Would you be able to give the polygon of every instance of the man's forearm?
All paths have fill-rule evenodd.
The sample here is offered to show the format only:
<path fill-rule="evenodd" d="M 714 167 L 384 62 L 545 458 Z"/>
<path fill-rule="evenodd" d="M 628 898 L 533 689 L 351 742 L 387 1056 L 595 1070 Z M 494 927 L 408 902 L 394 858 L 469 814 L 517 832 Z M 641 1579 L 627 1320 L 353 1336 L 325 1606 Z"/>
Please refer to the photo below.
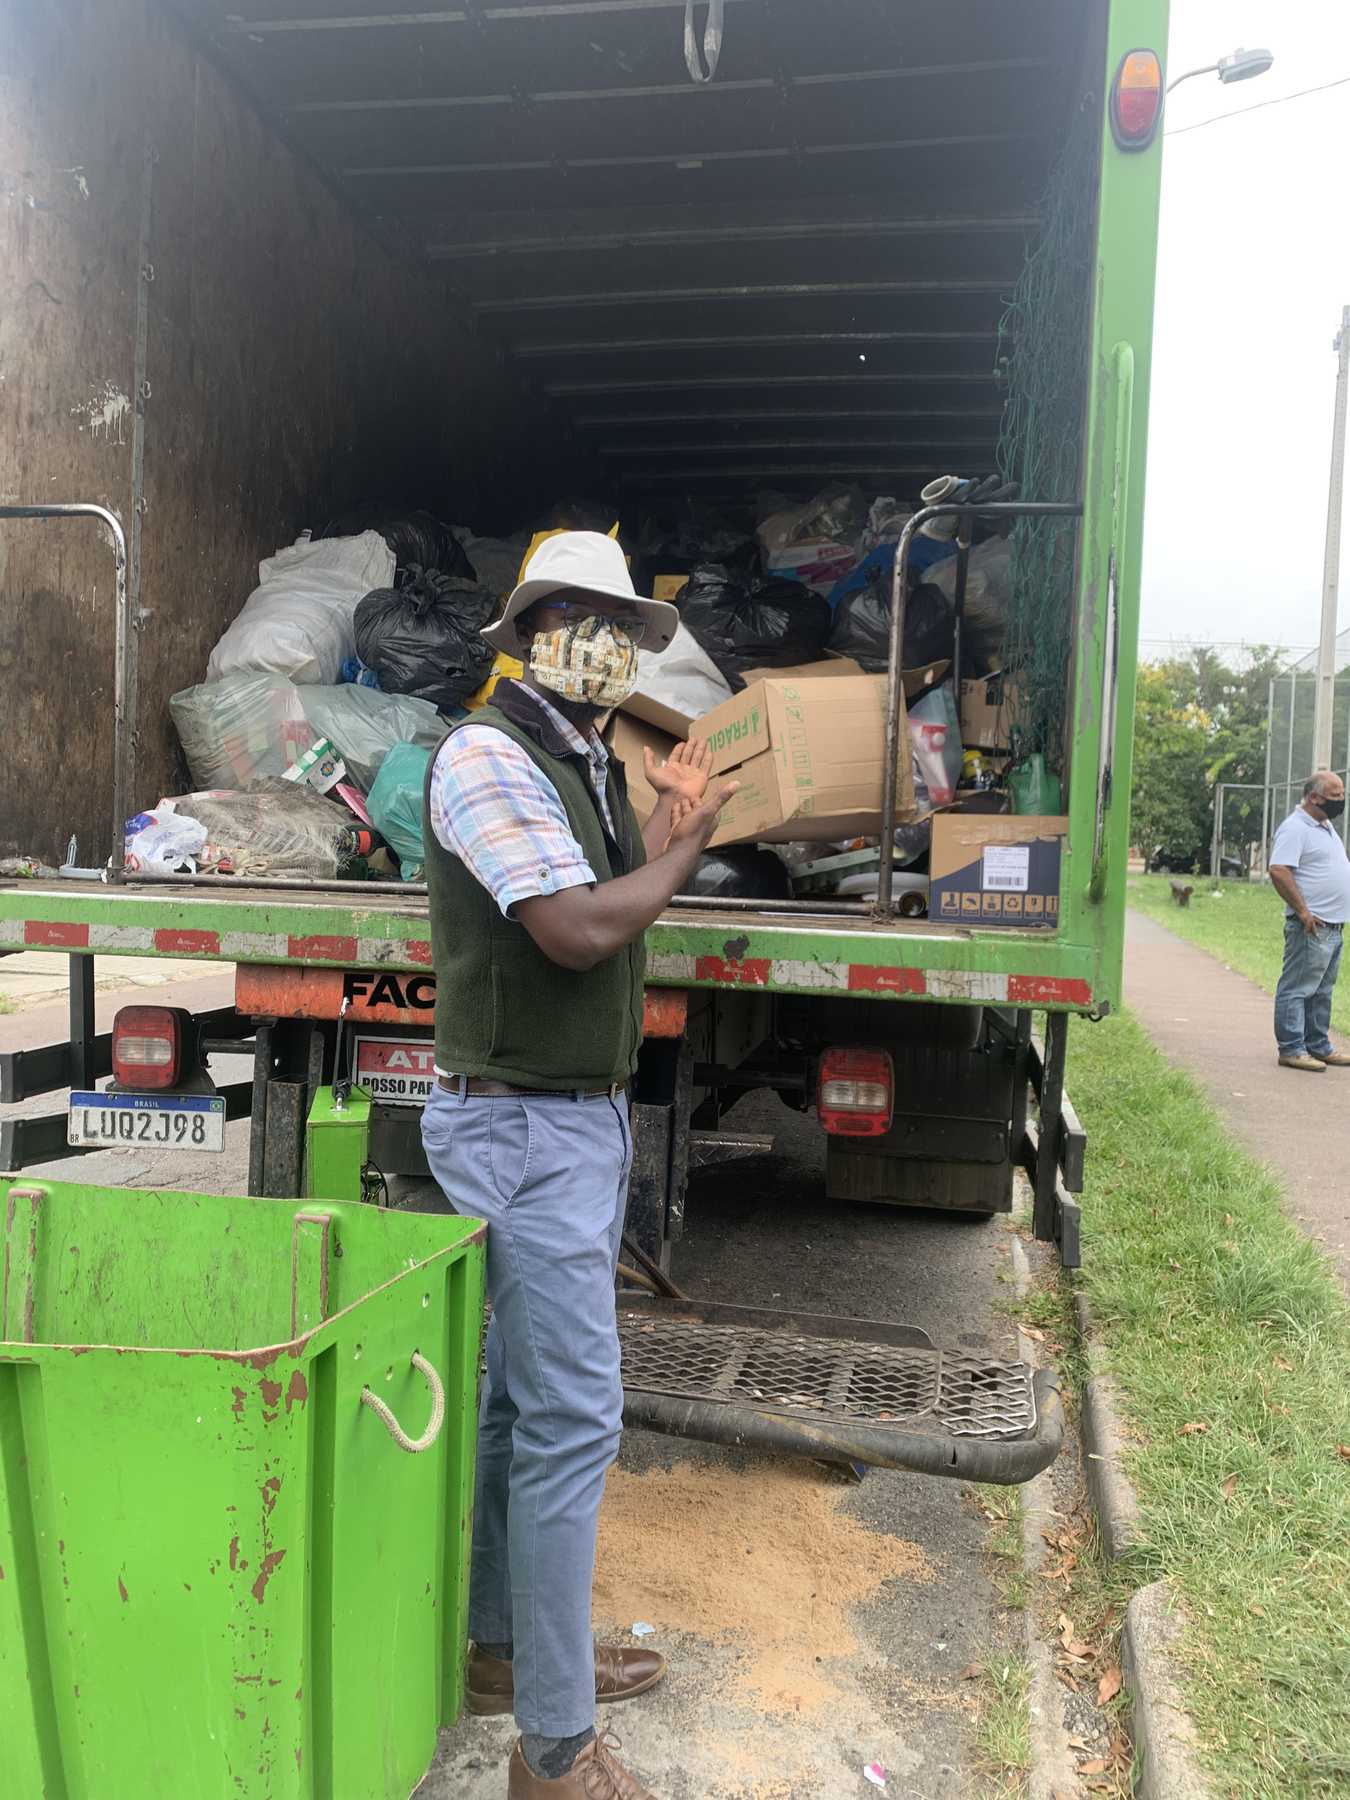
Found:
<path fill-rule="evenodd" d="M 1273 865 L 1268 870 L 1273 885 L 1279 895 L 1301 920 L 1305 922 L 1312 916 L 1298 888 L 1293 871 L 1289 866 Z"/>
<path fill-rule="evenodd" d="M 675 797 L 674 793 L 667 791 L 659 794 L 655 808 L 641 832 L 648 860 L 651 861 L 663 853 L 671 830 Z"/>
<path fill-rule="evenodd" d="M 578 887 L 520 902 L 514 911 L 546 955 L 563 966 L 577 970 L 589 969 L 624 947 L 652 924 L 693 872 L 702 849 L 698 839 L 683 839 L 658 855 L 638 870 L 592 887 Z"/>

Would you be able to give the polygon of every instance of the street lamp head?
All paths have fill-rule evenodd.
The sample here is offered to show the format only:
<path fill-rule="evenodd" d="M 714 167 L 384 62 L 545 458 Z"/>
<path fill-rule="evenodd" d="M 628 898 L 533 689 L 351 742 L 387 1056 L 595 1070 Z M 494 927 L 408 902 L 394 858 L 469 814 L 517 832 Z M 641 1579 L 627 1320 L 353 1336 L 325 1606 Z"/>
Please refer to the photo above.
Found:
<path fill-rule="evenodd" d="M 1239 48 L 1218 61 L 1217 70 L 1220 81 L 1225 85 L 1250 79 L 1264 74 L 1272 67 L 1274 59 L 1273 52 L 1266 48 L 1245 49 Z"/>

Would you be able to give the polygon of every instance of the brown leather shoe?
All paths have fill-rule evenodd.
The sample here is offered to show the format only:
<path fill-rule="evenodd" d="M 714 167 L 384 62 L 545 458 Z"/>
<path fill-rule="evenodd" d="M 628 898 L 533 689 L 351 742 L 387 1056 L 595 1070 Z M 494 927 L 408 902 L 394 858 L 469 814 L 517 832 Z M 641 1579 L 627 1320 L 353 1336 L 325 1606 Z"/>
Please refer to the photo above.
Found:
<path fill-rule="evenodd" d="M 653 1649 L 595 1644 L 596 1700 L 603 1705 L 631 1699 L 652 1689 L 662 1678 L 666 1669 L 665 1658 Z M 476 1646 L 471 1650 L 466 1670 L 466 1709 L 475 1716 L 492 1716 L 512 1713 L 514 1694 L 512 1663 L 486 1654 Z"/>
<path fill-rule="evenodd" d="M 1307 1053 L 1301 1053 L 1295 1056 L 1279 1056 L 1278 1061 L 1280 1066 L 1305 1072 L 1324 1072 L 1324 1065 L 1322 1060 L 1318 1059 Z"/>
<path fill-rule="evenodd" d="M 525 1761 L 520 1741 L 516 1742 L 509 1764 L 508 1800 L 657 1800 L 617 1759 L 618 1740 L 606 1732 L 583 1749 L 569 1772 L 561 1778 L 550 1780 L 536 1776 Z"/>
<path fill-rule="evenodd" d="M 1338 1050 L 1334 1050 L 1328 1053 L 1308 1052 L 1316 1061 L 1325 1066 L 1350 1066 L 1350 1053 Z"/>

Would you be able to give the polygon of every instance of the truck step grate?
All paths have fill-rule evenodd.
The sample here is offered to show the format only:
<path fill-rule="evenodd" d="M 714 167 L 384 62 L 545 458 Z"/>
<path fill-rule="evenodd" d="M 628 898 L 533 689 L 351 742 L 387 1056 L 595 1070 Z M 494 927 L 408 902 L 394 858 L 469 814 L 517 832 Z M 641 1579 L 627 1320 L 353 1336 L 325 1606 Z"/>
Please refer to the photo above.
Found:
<path fill-rule="evenodd" d="M 1026 1365 L 963 1352 L 820 1337 L 692 1320 L 657 1320 L 620 1311 L 619 1321 L 624 1389 L 728 1405 L 811 1420 L 847 1422 L 875 1427 L 999 1440 L 1025 1437 L 1035 1430 L 1036 1416 L 1031 1371 Z"/>

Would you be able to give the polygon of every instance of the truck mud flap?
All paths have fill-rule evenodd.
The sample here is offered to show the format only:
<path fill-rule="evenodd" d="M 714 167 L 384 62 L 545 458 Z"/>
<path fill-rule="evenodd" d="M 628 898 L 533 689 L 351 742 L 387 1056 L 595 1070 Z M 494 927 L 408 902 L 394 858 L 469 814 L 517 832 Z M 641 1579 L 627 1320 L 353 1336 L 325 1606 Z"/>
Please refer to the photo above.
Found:
<path fill-rule="evenodd" d="M 618 1310 L 627 1427 L 731 1446 L 1006 1485 L 1024 1483 L 1052 1463 L 1062 1446 L 1063 1420 L 1057 1373 L 983 1355 L 941 1349 L 920 1329 L 871 1321 L 623 1295 Z"/>

